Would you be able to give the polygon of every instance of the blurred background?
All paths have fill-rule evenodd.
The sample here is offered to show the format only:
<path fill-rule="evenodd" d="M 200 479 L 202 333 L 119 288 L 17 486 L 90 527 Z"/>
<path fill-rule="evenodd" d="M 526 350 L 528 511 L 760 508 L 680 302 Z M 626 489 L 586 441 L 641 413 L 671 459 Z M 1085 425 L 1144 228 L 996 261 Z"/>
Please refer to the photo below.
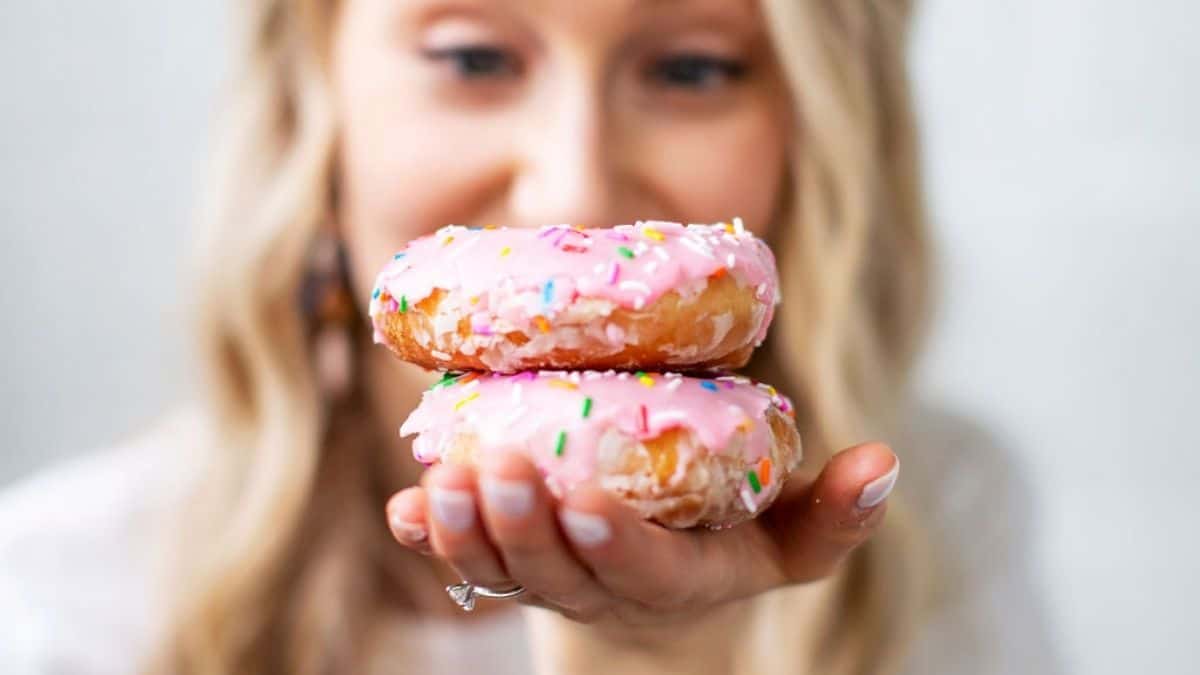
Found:
<path fill-rule="evenodd" d="M 1200 447 L 1190 423 L 1200 406 L 1200 43 L 1194 39 L 1200 5 L 1182 0 L 1133 3 L 1110 0 L 1022 0 L 1003 2 L 922 1 L 913 52 L 931 200 L 942 265 L 942 305 L 920 379 L 927 396 L 984 424 L 1014 451 L 1036 495 L 1033 559 L 1060 651 L 1076 673 L 1195 672 L 1193 622 L 1200 600 L 1195 491 L 1200 488 Z M 178 281 L 223 66 L 224 3 L 43 0 L 0 7 L 0 267 L 0 312 L 4 317 L 0 363 L 0 488 L 47 465 L 134 432 L 188 387 L 181 321 L 190 307 Z"/>

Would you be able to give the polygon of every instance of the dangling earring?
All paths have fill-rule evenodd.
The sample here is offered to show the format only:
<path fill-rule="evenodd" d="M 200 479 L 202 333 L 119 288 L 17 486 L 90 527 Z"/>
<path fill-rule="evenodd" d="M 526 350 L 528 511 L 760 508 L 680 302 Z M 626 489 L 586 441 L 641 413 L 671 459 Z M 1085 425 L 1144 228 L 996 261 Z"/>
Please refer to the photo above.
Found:
<path fill-rule="evenodd" d="M 331 402 L 341 399 L 350 391 L 354 367 L 353 358 L 352 326 L 354 311 L 349 290 L 348 268 L 344 247 L 338 237 L 327 227 L 322 227 L 313 243 L 308 269 L 302 288 L 302 305 L 309 324 L 317 383 L 326 401 Z"/>

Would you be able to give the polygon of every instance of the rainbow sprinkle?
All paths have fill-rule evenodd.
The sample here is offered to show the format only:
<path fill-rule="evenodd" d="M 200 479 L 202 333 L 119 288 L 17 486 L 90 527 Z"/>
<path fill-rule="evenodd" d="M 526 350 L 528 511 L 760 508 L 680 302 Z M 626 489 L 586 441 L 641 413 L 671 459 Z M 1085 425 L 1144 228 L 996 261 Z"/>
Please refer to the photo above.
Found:
<path fill-rule="evenodd" d="M 656 241 L 662 242 L 665 238 L 664 235 L 660 232 L 649 226 L 645 226 L 643 229 L 643 234 L 648 237 Z"/>
<path fill-rule="evenodd" d="M 535 324 L 542 333 L 548 333 L 550 329 L 549 323 L 544 316 L 539 315 L 534 317 Z"/>
<path fill-rule="evenodd" d="M 500 251 L 499 255 L 503 258 L 510 254 L 512 249 L 508 246 L 504 246 Z"/>
<path fill-rule="evenodd" d="M 543 287 L 542 298 L 544 305 L 550 305 L 553 300 L 554 294 L 554 281 L 552 279 L 547 281 Z"/>
<path fill-rule="evenodd" d="M 401 252 L 399 253 L 394 254 L 393 259 L 397 261 L 403 259 L 406 255 L 405 253 Z"/>
<path fill-rule="evenodd" d="M 760 461 L 759 472 L 761 474 L 762 484 L 767 486 L 770 482 L 772 464 L 770 457 L 765 457 Z"/>
<path fill-rule="evenodd" d="M 641 371 L 638 371 L 635 375 L 636 379 L 643 385 L 651 389 L 654 385 L 654 381 L 652 377 Z"/>
<path fill-rule="evenodd" d="M 622 256 L 628 259 L 632 259 L 635 257 L 635 253 L 629 248 L 625 246 L 617 246 L 617 252 Z"/>
<path fill-rule="evenodd" d="M 557 435 L 555 446 L 555 455 L 560 457 L 563 455 L 567 438 L 567 432 L 564 430 L 560 430 Z"/>
<path fill-rule="evenodd" d="M 703 381 L 699 383 L 701 387 L 714 393 L 719 391 L 719 390 L 716 384 L 710 381 Z"/>
<path fill-rule="evenodd" d="M 454 406 L 454 410 L 457 411 L 462 410 L 460 409 L 480 396 L 479 392 L 473 392 L 473 393 L 462 399 L 457 402 Z"/>
<path fill-rule="evenodd" d="M 378 299 L 381 293 L 381 289 L 377 287 L 373 290 L 372 297 L 372 299 Z"/>
<path fill-rule="evenodd" d="M 429 389 L 432 390 L 448 386 L 456 381 L 461 375 L 446 371 L 443 375 L 441 379 L 433 384 Z"/>
<path fill-rule="evenodd" d="M 447 246 L 454 240 L 454 236 L 450 235 L 448 235 L 443 239 L 442 244 L 442 246 Z"/>
<path fill-rule="evenodd" d="M 548 386 L 563 389 L 574 390 L 578 389 L 578 385 L 568 380 L 558 379 L 548 381 Z"/>
<path fill-rule="evenodd" d="M 592 409 L 593 403 L 593 399 L 590 397 L 585 397 L 583 401 L 581 413 L 582 418 L 587 419 L 590 415 Z"/>
<path fill-rule="evenodd" d="M 399 309 L 400 313 L 406 313 L 408 309 L 408 302 L 406 296 L 402 294 L 399 305 Z"/>
<path fill-rule="evenodd" d="M 640 418 L 641 428 L 643 432 L 648 432 L 648 415 L 647 410 L 645 405 L 639 405 L 640 413 Z"/>
<path fill-rule="evenodd" d="M 760 493 L 763 488 L 755 471 L 752 470 L 748 472 L 747 477 L 752 490 L 756 494 Z"/>

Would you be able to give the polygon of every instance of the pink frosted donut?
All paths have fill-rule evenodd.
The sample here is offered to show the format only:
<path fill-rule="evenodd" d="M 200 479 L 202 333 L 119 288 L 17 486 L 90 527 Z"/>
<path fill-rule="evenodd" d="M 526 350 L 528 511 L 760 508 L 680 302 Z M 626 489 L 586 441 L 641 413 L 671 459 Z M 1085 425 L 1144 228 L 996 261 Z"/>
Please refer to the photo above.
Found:
<path fill-rule="evenodd" d="M 733 224 L 695 225 L 651 221 L 605 229 L 579 229 L 564 225 L 529 229 L 446 227 L 409 243 L 379 274 L 369 307 L 377 339 L 403 359 L 433 369 L 511 372 L 534 368 L 657 369 L 741 367 L 764 337 L 779 299 L 776 267 L 770 249 L 735 220 Z"/>
<path fill-rule="evenodd" d="M 428 465 L 438 461 L 474 465 L 485 453 L 522 452 L 541 469 L 550 491 L 559 496 L 581 483 L 594 483 L 618 495 L 646 516 L 669 527 L 727 526 L 758 514 L 777 496 L 786 478 L 802 458 L 791 403 L 769 386 L 736 375 L 705 379 L 672 374 L 582 371 L 529 371 L 513 375 L 481 374 L 447 375 L 424 394 L 421 403 L 401 427 L 401 436 L 416 435 L 412 448 L 416 459 Z"/>

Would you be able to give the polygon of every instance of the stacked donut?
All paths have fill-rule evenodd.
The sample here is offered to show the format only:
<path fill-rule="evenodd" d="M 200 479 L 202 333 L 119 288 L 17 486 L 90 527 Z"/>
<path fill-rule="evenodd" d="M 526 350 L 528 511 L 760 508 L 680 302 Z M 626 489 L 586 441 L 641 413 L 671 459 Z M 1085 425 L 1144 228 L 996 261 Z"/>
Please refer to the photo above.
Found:
<path fill-rule="evenodd" d="M 376 339 L 404 360 L 445 372 L 400 429 L 402 437 L 415 434 L 414 453 L 425 465 L 440 461 L 472 465 L 487 453 L 520 452 L 540 467 L 549 489 L 557 496 L 584 482 L 596 483 L 633 505 L 646 517 L 670 527 L 725 527 L 758 514 L 775 498 L 802 455 L 791 403 L 770 386 L 724 372 L 744 365 L 765 336 L 779 299 L 777 271 L 769 248 L 735 221 L 706 226 L 650 221 L 604 229 L 585 229 L 564 225 L 531 229 L 449 226 L 409 243 L 379 274 L 369 307 Z"/>

